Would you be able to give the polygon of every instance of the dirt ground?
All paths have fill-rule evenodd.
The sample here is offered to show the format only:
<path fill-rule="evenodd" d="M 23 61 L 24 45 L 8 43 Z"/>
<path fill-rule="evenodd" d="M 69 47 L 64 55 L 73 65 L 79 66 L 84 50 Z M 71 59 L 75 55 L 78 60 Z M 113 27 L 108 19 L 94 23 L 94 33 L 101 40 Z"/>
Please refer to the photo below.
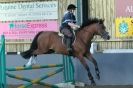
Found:
<path fill-rule="evenodd" d="M 114 86 L 107 85 L 105 86 L 97 86 L 91 87 L 93 86 L 80 87 L 75 87 L 78 88 L 133 88 L 133 85 L 123 85 L 125 86 L 120 85 Z M 32 87 L 30 88 L 47 88 L 49 87 L 39 86 L 34 86 Z M 17 88 L 19 86 L 15 86 L 12 85 L 8 86 L 8 88 Z"/>
<path fill-rule="evenodd" d="M 133 88 L 133 86 L 128 86 L 130 85 L 124 86 L 111 86 L 107 85 L 109 86 L 105 85 L 107 86 L 99 86 L 91 87 L 93 86 L 81 87 L 75 87 L 78 88 Z"/>

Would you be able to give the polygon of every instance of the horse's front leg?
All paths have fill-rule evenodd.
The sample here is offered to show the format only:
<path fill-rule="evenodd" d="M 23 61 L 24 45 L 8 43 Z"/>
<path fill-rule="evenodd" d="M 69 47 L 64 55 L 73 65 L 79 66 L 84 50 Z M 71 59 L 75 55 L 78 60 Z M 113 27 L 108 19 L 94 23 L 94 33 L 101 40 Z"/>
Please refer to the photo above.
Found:
<path fill-rule="evenodd" d="M 36 56 L 31 56 L 29 60 L 24 66 L 25 67 L 29 67 L 35 64 L 36 64 L 36 58 L 37 60 Z"/>
<path fill-rule="evenodd" d="M 94 85 L 92 86 L 96 85 L 96 84 L 90 71 L 89 67 L 86 62 L 83 56 L 80 56 L 78 57 L 82 65 L 84 66 L 88 73 L 88 76 L 91 81 L 91 85 Z"/>
<path fill-rule="evenodd" d="M 97 62 L 96 61 L 92 55 L 92 54 L 88 52 L 85 57 L 89 60 L 94 64 L 95 68 L 96 75 L 98 80 L 100 79 L 100 73 Z"/>

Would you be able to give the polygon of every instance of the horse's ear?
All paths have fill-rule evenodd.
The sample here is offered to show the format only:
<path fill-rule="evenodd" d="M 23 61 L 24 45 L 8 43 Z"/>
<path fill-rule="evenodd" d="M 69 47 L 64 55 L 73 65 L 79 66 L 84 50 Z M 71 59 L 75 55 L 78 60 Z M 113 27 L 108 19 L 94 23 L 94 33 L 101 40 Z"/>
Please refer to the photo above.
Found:
<path fill-rule="evenodd" d="M 105 19 L 102 19 L 102 20 L 104 24 Z"/>
<path fill-rule="evenodd" d="M 103 24 L 104 23 L 104 19 L 100 19 L 99 22 L 99 24 Z"/>

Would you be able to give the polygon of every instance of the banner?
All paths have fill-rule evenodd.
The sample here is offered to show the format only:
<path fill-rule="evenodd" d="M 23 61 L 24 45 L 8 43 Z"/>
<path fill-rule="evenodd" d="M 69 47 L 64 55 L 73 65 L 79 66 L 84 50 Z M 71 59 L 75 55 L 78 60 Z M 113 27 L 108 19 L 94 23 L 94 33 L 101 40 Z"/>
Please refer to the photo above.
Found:
<path fill-rule="evenodd" d="M 115 4 L 116 10 L 115 8 L 116 12 L 116 17 L 132 17 L 133 15 L 133 0 L 115 0 Z"/>
<path fill-rule="evenodd" d="M 4 23 L 0 22 L 0 35 L 3 34 L 5 35 L 6 39 L 33 39 L 36 34 L 41 31 L 53 31 L 57 32 L 58 30 L 58 26 L 56 25 L 58 25 L 57 21 L 35 21 L 31 22 L 8 22 Z"/>
<path fill-rule="evenodd" d="M 41 2 L 24 2 L 8 3 L 0 3 L 0 21 L 18 21 L 33 20 L 37 20 L 52 19 L 58 19 L 58 2 L 56 1 L 50 1 L 44 2 L 45 1 Z"/>
<path fill-rule="evenodd" d="M 115 20 L 116 26 L 116 37 L 133 37 L 133 18 L 116 18 L 116 22 Z"/>

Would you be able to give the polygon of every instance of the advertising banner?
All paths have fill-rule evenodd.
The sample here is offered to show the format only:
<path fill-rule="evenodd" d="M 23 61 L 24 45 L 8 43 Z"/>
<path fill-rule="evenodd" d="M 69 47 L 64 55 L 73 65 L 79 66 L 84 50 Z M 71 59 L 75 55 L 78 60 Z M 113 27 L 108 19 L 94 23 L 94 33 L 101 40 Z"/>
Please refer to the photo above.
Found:
<path fill-rule="evenodd" d="M 117 18 L 115 22 L 116 24 L 116 37 L 133 37 L 133 18 Z"/>
<path fill-rule="evenodd" d="M 0 3 L 0 21 L 18 21 L 33 20 L 37 20 L 52 19 L 58 19 L 58 2 L 56 1 L 49 1 L 45 2 L 23 2 L 7 3 Z"/>
<path fill-rule="evenodd" d="M 34 21 L 30 22 L 4 22 L 6 23 L 0 22 L 0 35 L 3 34 L 5 35 L 6 39 L 33 39 L 36 34 L 41 31 L 53 31 L 57 32 L 59 28 L 58 28 L 57 24 L 58 26 L 58 22 L 56 21 Z"/>
<path fill-rule="evenodd" d="M 133 0 L 115 0 L 115 5 L 116 9 L 115 7 L 116 11 L 116 17 L 133 17 Z"/>

